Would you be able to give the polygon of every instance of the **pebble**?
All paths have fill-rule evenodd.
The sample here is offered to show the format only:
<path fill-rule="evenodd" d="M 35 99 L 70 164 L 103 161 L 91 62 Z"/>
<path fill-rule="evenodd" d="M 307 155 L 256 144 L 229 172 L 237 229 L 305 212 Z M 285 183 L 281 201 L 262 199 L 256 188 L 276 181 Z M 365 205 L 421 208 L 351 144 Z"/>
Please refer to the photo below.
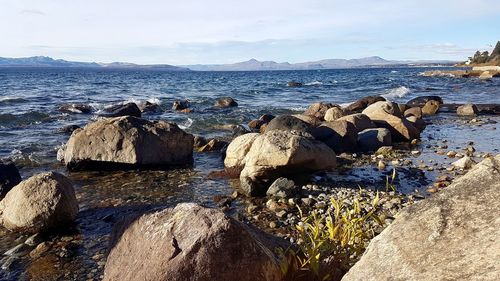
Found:
<path fill-rule="evenodd" d="M 377 166 L 379 170 L 384 170 L 386 168 L 386 164 L 381 160 L 379 161 Z"/>
<path fill-rule="evenodd" d="M 416 150 L 412 151 L 411 150 L 411 154 L 417 156 L 415 155 L 419 155 L 422 153 L 420 151 Z"/>
<path fill-rule="evenodd" d="M 269 227 L 273 229 L 277 227 L 277 223 L 273 221 L 272 220 L 269 224 Z"/>
<path fill-rule="evenodd" d="M 455 157 L 457 153 L 454 151 L 450 151 L 445 154 L 450 158 L 454 158 Z"/>

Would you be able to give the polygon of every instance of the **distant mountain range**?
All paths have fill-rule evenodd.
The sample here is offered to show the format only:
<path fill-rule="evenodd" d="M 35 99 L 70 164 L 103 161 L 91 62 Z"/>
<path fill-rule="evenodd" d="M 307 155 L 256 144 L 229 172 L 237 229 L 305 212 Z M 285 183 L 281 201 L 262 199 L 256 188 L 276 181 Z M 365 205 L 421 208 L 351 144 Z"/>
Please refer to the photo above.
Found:
<path fill-rule="evenodd" d="M 144 65 L 140 65 L 131 63 L 115 62 L 111 63 L 79 62 L 68 61 L 64 60 L 41 56 L 21 58 L 4 58 L 0 57 L 0 67 L 64 67 L 87 68 L 126 69 L 143 69 L 169 71 L 256 71 L 283 70 L 308 70 L 331 69 L 373 67 L 393 67 L 398 66 L 402 67 L 417 66 L 435 66 L 440 65 L 451 66 L 457 63 L 456 61 L 402 61 L 388 60 L 375 56 L 357 59 L 328 59 L 316 61 L 297 63 L 292 64 L 287 62 L 279 63 L 272 61 L 259 61 L 255 59 L 251 59 L 247 61 L 230 64 L 216 64 L 202 65 L 204 64 L 176 66 L 166 64 Z"/>
<path fill-rule="evenodd" d="M 68 61 L 60 59 L 55 59 L 43 56 L 34 56 L 36 57 L 18 58 L 4 58 L 0 57 L 0 68 L 3 67 L 59 67 L 82 68 L 96 68 L 119 69 L 145 69 L 169 71 L 189 71 L 189 69 L 166 64 L 141 65 L 130 63 L 115 62 L 111 63 L 79 62 Z"/>

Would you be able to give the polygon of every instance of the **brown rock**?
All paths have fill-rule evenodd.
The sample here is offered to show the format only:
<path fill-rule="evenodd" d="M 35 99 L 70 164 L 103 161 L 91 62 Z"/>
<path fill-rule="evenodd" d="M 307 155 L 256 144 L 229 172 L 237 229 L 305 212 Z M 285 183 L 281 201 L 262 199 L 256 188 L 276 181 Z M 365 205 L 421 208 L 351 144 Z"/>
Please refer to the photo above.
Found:
<path fill-rule="evenodd" d="M 355 126 L 358 131 L 362 131 L 366 129 L 373 128 L 377 127 L 376 126 L 369 117 L 363 114 L 359 113 L 355 114 L 353 114 L 342 117 L 337 120 L 340 121 L 344 120 L 351 123 Z"/>
<path fill-rule="evenodd" d="M 464 104 L 466 105 L 462 105 L 457 108 L 457 114 L 461 116 L 474 116 L 478 115 L 479 111 L 476 105 L 472 104 Z"/>
<path fill-rule="evenodd" d="M 340 106 L 333 104 L 329 103 L 325 103 L 319 102 L 321 103 L 315 103 L 310 106 L 309 107 L 304 113 L 304 115 L 306 115 L 313 116 L 320 119 L 320 120 L 324 120 L 324 116 L 325 116 L 327 110 L 333 107 L 338 107 Z"/>
<path fill-rule="evenodd" d="M 422 115 L 427 116 L 433 115 L 437 113 L 439 109 L 440 105 L 440 103 L 434 100 L 429 100 L 422 108 Z"/>
<path fill-rule="evenodd" d="M 381 101 L 386 101 L 386 99 L 380 96 L 368 96 L 358 100 L 346 107 L 346 111 L 347 110 L 354 113 L 360 113 L 371 104 Z"/>
<path fill-rule="evenodd" d="M 339 107 L 332 107 L 327 110 L 324 117 L 324 120 L 328 122 L 329 121 L 334 121 L 344 116 L 344 110 Z"/>
<path fill-rule="evenodd" d="M 279 281 L 283 278 L 277 258 L 274 253 L 275 249 L 287 244 L 250 226 L 235 220 L 218 210 L 201 207 L 193 203 L 184 203 L 178 205 L 174 208 L 144 215 L 131 221 L 128 225 L 115 228 L 112 239 L 113 243 L 106 263 L 104 277 L 105 281 L 137 280 L 204 281 L 214 280 L 223 281 L 252 281 L 256 280 L 271 281 Z"/>
<path fill-rule="evenodd" d="M 419 107 L 414 107 L 410 108 L 403 112 L 405 117 L 414 116 L 418 118 L 422 118 L 422 109 Z"/>

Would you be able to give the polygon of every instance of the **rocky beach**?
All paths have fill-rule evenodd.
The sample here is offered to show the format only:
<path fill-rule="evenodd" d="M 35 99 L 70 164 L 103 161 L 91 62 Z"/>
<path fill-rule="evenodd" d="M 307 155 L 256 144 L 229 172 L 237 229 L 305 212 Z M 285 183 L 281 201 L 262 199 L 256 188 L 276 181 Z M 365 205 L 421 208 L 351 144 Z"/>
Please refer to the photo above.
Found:
<path fill-rule="evenodd" d="M 36 70 L 0 70 L 5 96 L 0 97 L 0 194 L 0 249 L 2 253 L 0 279 L 11 280 L 342 280 L 409 280 L 446 279 L 495 280 L 499 273 L 498 219 L 493 216 L 500 210 L 497 200 L 500 165 L 497 128 L 500 121 L 500 79 L 496 73 L 488 77 L 448 69 L 386 68 L 372 69 L 306 71 L 179 73 L 77 70 L 44 74 Z"/>

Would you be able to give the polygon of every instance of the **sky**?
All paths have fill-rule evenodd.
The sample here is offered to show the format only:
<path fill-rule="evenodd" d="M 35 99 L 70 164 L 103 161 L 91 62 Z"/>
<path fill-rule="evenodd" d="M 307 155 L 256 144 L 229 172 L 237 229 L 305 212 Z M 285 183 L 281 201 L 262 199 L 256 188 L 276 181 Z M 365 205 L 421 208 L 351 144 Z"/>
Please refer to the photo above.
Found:
<path fill-rule="evenodd" d="M 11 57 L 46 56 L 76 61 L 112 62 L 117 61 L 147 64 L 165 63 L 178 65 L 231 63 L 250 59 L 299 62 L 333 58 L 357 58 L 371 56 L 380 56 L 386 59 L 411 60 L 433 59 L 454 60 L 464 60 L 478 50 L 490 50 L 500 38 L 500 0 L 273 0 L 140 0 L 0 0 L 0 57 Z"/>

